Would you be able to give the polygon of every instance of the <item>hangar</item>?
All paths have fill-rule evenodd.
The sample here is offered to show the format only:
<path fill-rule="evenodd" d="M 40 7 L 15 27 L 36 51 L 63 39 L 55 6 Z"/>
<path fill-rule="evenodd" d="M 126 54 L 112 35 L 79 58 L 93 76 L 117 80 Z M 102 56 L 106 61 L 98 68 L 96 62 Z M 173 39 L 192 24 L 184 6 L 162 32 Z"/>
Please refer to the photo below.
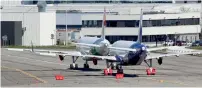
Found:
<path fill-rule="evenodd" d="M 56 44 L 54 39 L 54 43 L 52 43 L 51 34 L 55 34 L 56 26 L 56 15 L 55 11 L 48 12 L 40 11 L 37 6 L 34 6 L 35 9 L 36 7 L 36 11 L 29 11 L 34 7 L 22 8 L 24 7 L 18 8 L 22 5 L 11 6 L 7 6 L 5 4 L 1 10 L 1 35 L 8 35 L 12 36 L 14 37 L 10 37 L 8 36 L 8 43 L 6 44 L 13 45 L 20 45 L 29 46 L 32 44 L 36 46 L 40 46 Z M 56 39 L 56 38 L 57 37 L 53 38 Z M 1 40 L 2 42 L 2 39 Z"/>

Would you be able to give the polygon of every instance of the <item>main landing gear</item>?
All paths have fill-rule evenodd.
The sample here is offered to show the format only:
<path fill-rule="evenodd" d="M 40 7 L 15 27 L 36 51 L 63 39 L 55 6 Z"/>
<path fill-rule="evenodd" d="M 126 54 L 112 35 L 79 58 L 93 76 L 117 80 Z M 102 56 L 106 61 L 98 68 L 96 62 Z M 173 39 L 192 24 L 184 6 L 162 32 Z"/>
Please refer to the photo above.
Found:
<path fill-rule="evenodd" d="M 73 62 L 74 63 L 70 64 L 70 69 L 78 69 L 78 64 L 75 64 L 75 63 L 78 58 L 77 56 L 75 60 L 74 56 L 72 56 L 72 60 Z"/>
<path fill-rule="evenodd" d="M 147 75 L 155 75 L 156 73 L 156 69 L 152 67 L 152 59 L 149 59 L 150 64 L 148 64 L 148 63 L 145 59 L 145 63 L 150 67 L 146 69 Z"/>
<path fill-rule="evenodd" d="M 105 69 L 104 70 L 104 74 L 105 76 L 110 75 L 112 75 L 113 71 L 114 70 L 111 70 L 116 68 L 117 69 L 116 78 L 119 79 L 123 78 L 124 76 L 123 70 L 121 65 L 111 62 L 111 63 L 110 65 L 108 61 L 106 61 L 107 68 Z M 110 68 L 110 66 L 111 66 L 111 67 Z"/>
<path fill-rule="evenodd" d="M 116 78 L 119 79 L 124 77 L 124 75 L 123 70 L 121 65 L 117 65 L 117 71 Z"/>
<path fill-rule="evenodd" d="M 89 65 L 87 59 L 86 62 L 84 64 L 84 68 L 87 69 L 89 68 Z"/>
<path fill-rule="evenodd" d="M 111 62 L 111 69 L 116 70 L 114 69 L 118 69 L 118 65 L 114 62 Z"/>

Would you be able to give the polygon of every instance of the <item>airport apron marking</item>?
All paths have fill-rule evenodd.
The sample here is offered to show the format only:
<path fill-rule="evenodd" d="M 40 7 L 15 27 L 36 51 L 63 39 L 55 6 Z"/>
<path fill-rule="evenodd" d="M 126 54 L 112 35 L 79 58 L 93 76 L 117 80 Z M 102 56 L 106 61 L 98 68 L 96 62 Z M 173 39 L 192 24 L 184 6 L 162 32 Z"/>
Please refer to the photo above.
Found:
<path fill-rule="evenodd" d="M 65 66 L 70 66 L 68 65 L 59 63 L 46 61 L 44 60 L 36 60 L 25 57 L 16 56 L 8 55 L 7 56 L 20 58 L 31 60 L 36 61 L 47 63 L 52 64 L 62 65 Z"/>
<path fill-rule="evenodd" d="M 183 85 L 187 85 L 189 84 L 185 84 L 181 82 L 170 81 L 166 80 L 160 80 L 152 78 L 145 78 L 147 79 L 155 81 L 162 83 L 164 82 L 165 84 L 165 82 L 170 83 L 178 84 Z"/>
<path fill-rule="evenodd" d="M 46 83 L 48 82 L 38 77 L 24 71 L 19 69 L 9 67 L 5 66 L 1 66 L 1 68 L 12 69 L 22 73 L 26 75 L 36 79 L 42 82 L 42 83 Z"/>

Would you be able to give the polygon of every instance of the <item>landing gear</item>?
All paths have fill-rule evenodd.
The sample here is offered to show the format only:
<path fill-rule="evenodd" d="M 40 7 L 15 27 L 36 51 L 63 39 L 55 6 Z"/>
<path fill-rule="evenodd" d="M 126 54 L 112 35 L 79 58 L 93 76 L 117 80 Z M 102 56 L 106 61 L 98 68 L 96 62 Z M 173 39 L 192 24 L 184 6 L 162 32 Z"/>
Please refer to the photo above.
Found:
<path fill-rule="evenodd" d="M 123 70 L 121 65 L 117 65 L 117 74 L 123 74 Z"/>
<path fill-rule="evenodd" d="M 117 69 L 117 67 L 116 63 L 111 62 L 111 69 Z"/>
<path fill-rule="evenodd" d="M 156 69 L 152 67 L 152 59 L 149 59 L 150 64 L 149 65 L 147 61 L 144 62 L 150 67 L 147 69 L 146 68 L 147 75 L 155 75 L 156 73 Z"/>
<path fill-rule="evenodd" d="M 117 71 L 116 78 L 119 79 L 123 78 L 124 77 L 124 73 L 121 65 L 117 65 Z"/>
<path fill-rule="evenodd" d="M 70 69 L 78 69 L 78 64 L 72 63 L 74 64 L 70 64 Z"/>
<path fill-rule="evenodd" d="M 75 64 L 75 63 L 78 58 L 77 56 L 75 60 L 74 56 L 72 56 L 72 60 L 73 62 L 74 63 L 70 64 L 70 69 L 78 69 L 78 64 Z"/>
<path fill-rule="evenodd" d="M 89 69 L 89 65 L 87 59 L 85 63 L 84 62 L 84 67 L 85 69 Z"/>
<path fill-rule="evenodd" d="M 88 68 L 87 69 L 89 68 L 89 64 L 84 64 L 84 68 Z"/>

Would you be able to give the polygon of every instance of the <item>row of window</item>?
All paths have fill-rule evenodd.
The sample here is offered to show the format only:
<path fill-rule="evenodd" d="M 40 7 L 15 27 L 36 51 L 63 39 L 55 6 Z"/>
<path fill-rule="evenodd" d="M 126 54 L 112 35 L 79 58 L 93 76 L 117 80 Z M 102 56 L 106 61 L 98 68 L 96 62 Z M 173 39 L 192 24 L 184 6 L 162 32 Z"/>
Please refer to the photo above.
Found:
<path fill-rule="evenodd" d="M 170 19 L 154 20 L 144 20 L 143 23 L 143 27 L 147 27 L 162 26 L 170 26 L 185 25 L 199 25 L 199 23 L 200 19 L 198 18 L 189 18 L 185 19 Z M 117 20 L 115 21 L 109 20 L 107 21 L 106 22 L 106 26 L 109 27 L 138 27 L 139 25 L 139 20 Z M 100 20 L 86 20 L 82 21 L 82 27 L 102 27 L 102 21 Z"/>
<path fill-rule="evenodd" d="M 143 0 L 145 1 L 141 0 L 143 1 L 139 0 L 117 0 L 119 1 L 115 0 L 65 0 L 67 1 L 63 0 L 53 0 L 51 1 L 46 1 L 47 4 L 61 4 L 76 3 L 172 3 L 172 0 L 160 0 L 162 1 L 158 0 Z M 30 3 L 35 4 L 37 4 L 38 0 L 35 0 L 31 1 L 22 1 L 22 3 L 26 4 Z M 201 3 L 201 0 L 195 1 L 190 1 L 186 2 L 188 1 L 186 0 L 182 1 L 175 1 L 181 3 L 185 3 L 192 2 Z"/>
<path fill-rule="evenodd" d="M 142 42 L 156 42 L 156 40 L 159 42 L 164 42 L 166 40 L 167 36 L 165 35 L 150 35 L 148 36 L 143 36 L 142 38 Z M 110 41 L 111 44 L 119 40 L 124 40 L 133 41 L 137 41 L 137 36 L 106 36 L 106 39 Z M 186 42 L 192 42 L 196 40 L 198 38 L 195 36 L 185 36 L 181 38 L 177 37 L 177 40 L 181 40 L 184 41 L 189 40 Z M 169 36 L 168 34 L 169 39 L 174 40 L 175 36 L 174 34 L 170 34 Z M 96 36 L 99 37 L 101 36 Z M 92 35 L 91 37 L 93 37 Z"/>
<path fill-rule="evenodd" d="M 66 0 L 63 0 L 59 1 L 46 1 L 47 4 L 61 4 L 76 3 L 172 3 L 172 1 L 150 1 L 152 0 L 144 1 L 138 1 L 132 0 L 134 1 L 128 0 L 118 0 L 120 1 L 114 0 L 72 0 L 64 1 Z M 35 1 L 22 1 L 23 4 L 29 4 L 27 3 L 33 4 L 37 4 L 38 0 L 33 0 Z"/>

